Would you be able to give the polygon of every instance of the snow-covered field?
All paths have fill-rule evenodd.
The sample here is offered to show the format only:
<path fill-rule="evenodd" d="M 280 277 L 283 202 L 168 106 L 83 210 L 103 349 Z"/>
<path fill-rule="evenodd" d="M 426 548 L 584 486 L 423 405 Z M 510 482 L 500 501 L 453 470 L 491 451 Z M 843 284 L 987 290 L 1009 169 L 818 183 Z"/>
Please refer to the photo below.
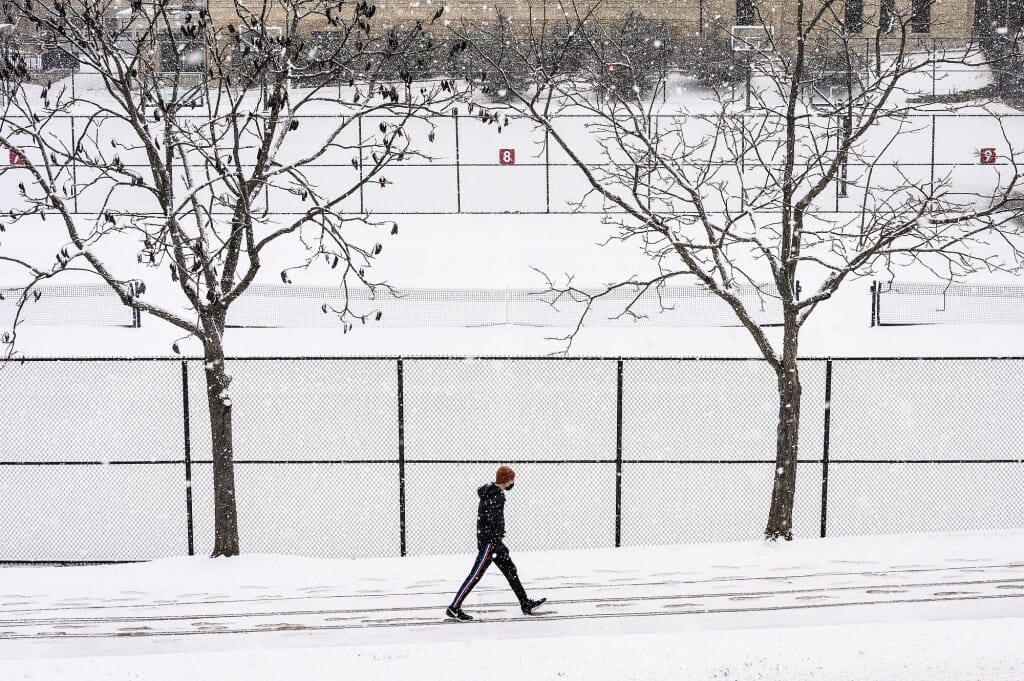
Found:
<path fill-rule="evenodd" d="M 584 214 L 568 214 L 585 190 L 582 175 L 553 144 L 545 156 L 542 133 L 524 119 L 514 117 L 502 127 L 465 115 L 432 120 L 435 135 L 423 150 L 430 160 L 414 158 L 388 169 L 389 186 L 367 185 L 360 205 L 377 220 L 402 224 L 398 236 L 387 236 L 388 228 L 352 228 L 351 237 L 358 243 L 382 242 L 385 248 L 369 270 L 370 278 L 399 288 L 545 289 L 544 273 L 558 282 L 590 287 L 654 273 L 652 261 L 631 244 L 604 243 L 615 228 L 602 222 L 604 207 L 591 196 Z M 972 102 L 955 109 L 921 105 L 912 117 L 879 125 L 877 145 L 888 141 L 884 154 L 865 149 L 868 165 L 852 164 L 851 181 L 867 172 L 909 174 L 921 181 L 946 178 L 960 191 L 994 181 L 994 173 L 1005 173 L 1024 145 L 1024 118 L 1018 110 Z M 342 334 L 340 322 L 332 329 L 231 329 L 226 340 L 229 355 L 541 355 L 563 350 L 565 344 L 551 338 L 565 335 L 568 329 L 501 326 L 468 330 L 436 322 L 429 308 L 419 314 L 428 320 L 413 332 L 360 327 L 355 334 Z M 943 354 L 990 356 L 1021 354 L 1019 327 L 983 326 L 935 330 L 914 328 L 867 329 L 869 314 L 868 282 L 853 282 L 814 315 L 802 338 L 801 351 L 808 356 Z M 573 355 L 698 355 L 757 356 L 757 347 L 741 328 L 715 328 L 624 328 L 587 330 L 576 339 Z M 17 350 L 29 356 L 171 356 L 171 345 L 182 334 L 153 318 L 144 318 L 142 330 L 85 326 L 71 334 L 53 333 L 53 327 L 22 326 Z M 49 268 L 66 239 L 56 221 L 27 223 L 4 234 L 3 252 Z M 147 281 L 146 300 L 180 309 L 181 301 L 165 269 L 146 268 L 135 260 L 141 244 L 134 237 L 117 243 L 117 276 Z M 663 115 L 715 113 L 715 106 L 689 82 L 674 83 L 658 111 Z M 907 85 L 947 93 L 988 83 L 987 69 L 954 71 Z M 303 261 L 309 254 L 295 242 L 265 254 L 258 283 L 280 283 L 280 271 Z M 588 118 L 566 118 L 564 131 L 588 161 L 600 161 L 600 146 L 592 138 Z M 291 275 L 296 284 L 338 285 L 337 273 L 325 265 Z M 830 191 L 820 214 L 857 212 L 863 205 L 856 192 L 841 200 Z M 323 159 L 323 172 L 334 180 L 351 179 L 350 152 Z M 894 266 L 876 277 L 935 281 L 935 271 Z M 0 174 L 0 185 L 13 201 L 26 171 L 12 167 Z M 312 152 L 320 141 L 316 126 L 310 125 L 291 151 Z M 301 210 L 298 196 L 272 196 L 273 212 Z M 0 263 L 0 285 L 15 284 L 25 276 L 17 267 Z M 998 149 L 999 165 L 979 166 L 978 150 L 989 146 Z M 516 166 L 499 165 L 499 150 L 516 149 Z M 812 291 L 820 275 L 808 266 L 803 290 Z M 70 271 L 59 280 L 97 282 L 97 278 Z M 85 195 L 78 206 L 83 215 L 100 205 Z M 700 131 L 707 121 L 686 118 L 687 130 Z M 95 74 L 77 74 L 80 89 L 98 78 Z M 200 350 L 196 341 L 179 344 L 187 355 Z M 313 106 L 307 113 L 313 117 L 337 112 Z M 117 137 L 117 122 L 112 120 L 103 135 Z M 991 281 L 992 275 L 981 272 L 972 282 Z M 428 126 L 417 127 L 422 143 Z"/>
<path fill-rule="evenodd" d="M 0 572 L 0 675 L 5 681 L 100 680 L 176 681 L 183 679 L 266 681 L 285 679 L 578 679 L 590 681 L 747 680 L 826 681 L 1018 681 L 1024 674 L 1020 633 L 1024 624 L 1024 530 L 981 533 L 847 538 L 773 544 L 755 543 L 523 553 L 512 550 L 530 597 L 547 597 L 549 602 L 534 619 L 521 615 L 501 574 L 492 567 L 463 607 L 478 619 L 465 625 L 444 619 L 443 610 L 471 563 L 472 537 L 466 537 L 466 555 L 341 561 L 258 555 L 230 559 L 174 558 L 142 564 L 97 567 L 10 569 Z M 516 525 L 513 491 L 508 516 L 515 536 L 540 530 Z"/>

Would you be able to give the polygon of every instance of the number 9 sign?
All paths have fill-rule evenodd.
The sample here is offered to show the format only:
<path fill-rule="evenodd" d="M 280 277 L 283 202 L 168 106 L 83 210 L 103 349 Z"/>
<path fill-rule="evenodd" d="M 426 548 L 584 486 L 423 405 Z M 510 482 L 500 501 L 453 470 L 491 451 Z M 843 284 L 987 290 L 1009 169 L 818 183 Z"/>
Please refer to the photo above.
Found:
<path fill-rule="evenodd" d="M 979 159 L 980 164 L 990 165 L 996 163 L 997 158 L 996 149 L 994 148 L 980 148 Z"/>
<path fill-rule="evenodd" d="M 515 165 L 515 149 L 499 149 L 499 165 Z"/>

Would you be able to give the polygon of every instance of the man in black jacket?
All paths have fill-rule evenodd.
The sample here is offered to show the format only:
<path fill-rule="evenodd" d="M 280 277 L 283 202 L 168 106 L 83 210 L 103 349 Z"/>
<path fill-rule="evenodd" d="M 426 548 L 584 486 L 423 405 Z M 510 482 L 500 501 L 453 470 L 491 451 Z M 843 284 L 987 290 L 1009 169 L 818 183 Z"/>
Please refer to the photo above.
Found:
<path fill-rule="evenodd" d="M 501 540 L 505 537 L 504 516 L 505 491 L 513 489 L 515 472 L 507 466 L 500 466 L 496 472 L 495 481 L 478 488 L 479 502 L 477 529 L 478 556 L 469 575 L 457 592 L 453 601 L 446 611 L 447 617 L 461 621 L 469 621 L 473 618 L 462 611 L 461 605 L 482 576 L 492 561 L 496 564 L 505 576 L 519 601 L 523 614 L 531 615 L 546 599 L 533 600 L 529 599 L 519 579 L 517 570 L 509 555 L 508 549 Z"/>

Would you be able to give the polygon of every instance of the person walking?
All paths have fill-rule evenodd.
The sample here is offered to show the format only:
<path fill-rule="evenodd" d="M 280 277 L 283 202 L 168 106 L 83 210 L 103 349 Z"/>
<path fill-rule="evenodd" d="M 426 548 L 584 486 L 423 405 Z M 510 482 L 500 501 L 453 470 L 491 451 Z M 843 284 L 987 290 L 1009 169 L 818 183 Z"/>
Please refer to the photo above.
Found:
<path fill-rule="evenodd" d="M 477 532 L 478 554 L 471 570 L 445 613 L 447 617 L 460 621 L 469 621 L 474 619 L 461 609 L 463 602 L 481 578 L 491 562 L 495 563 L 507 579 L 520 604 L 522 612 L 530 616 L 547 599 L 530 600 L 520 581 L 517 569 L 510 557 L 508 549 L 503 542 L 505 535 L 504 510 L 505 492 L 514 487 L 515 473 L 510 467 L 503 465 L 497 469 L 494 482 L 483 485 L 477 491 L 480 500 L 478 509 Z"/>

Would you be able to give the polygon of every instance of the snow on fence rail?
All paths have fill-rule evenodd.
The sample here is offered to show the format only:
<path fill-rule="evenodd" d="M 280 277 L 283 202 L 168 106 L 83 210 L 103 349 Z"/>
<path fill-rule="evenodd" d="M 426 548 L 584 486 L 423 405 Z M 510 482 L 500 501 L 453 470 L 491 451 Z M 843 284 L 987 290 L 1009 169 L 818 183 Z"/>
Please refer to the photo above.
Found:
<path fill-rule="evenodd" d="M 406 289 L 392 293 L 380 288 L 377 296 L 362 288 L 349 291 L 349 305 L 356 314 L 383 313 L 373 326 L 392 328 L 448 327 L 457 328 L 503 325 L 567 328 L 574 327 L 587 306 L 582 297 L 565 294 L 556 301 L 553 292 L 522 289 Z M 583 324 L 588 327 L 627 326 L 735 326 L 740 325 L 730 308 L 701 285 L 649 289 L 633 307 L 635 317 L 622 312 L 640 289 L 622 288 L 594 302 Z M 254 284 L 228 309 L 227 326 L 233 328 L 342 328 L 337 313 L 344 305 L 339 287 L 268 284 Z M 32 325 L 102 326 L 141 326 L 142 318 L 124 305 L 106 284 L 89 285 L 71 284 L 59 286 L 36 286 L 29 293 L 19 324 Z M 734 288 L 756 322 L 765 326 L 782 324 L 781 303 L 770 294 L 771 286 L 737 284 Z M 11 329 L 22 289 L 0 289 L 0 329 Z"/>
<path fill-rule="evenodd" d="M 550 291 L 519 289 L 473 289 L 425 288 L 397 290 L 393 293 L 380 289 L 376 296 L 366 289 L 354 289 L 349 292 L 349 305 L 356 314 L 383 313 L 373 325 L 394 328 L 416 327 L 470 327 L 504 325 L 573 328 L 586 310 L 585 297 L 577 293 L 558 296 Z M 635 316 L 624 314 L 624 308 L 641 292 L 639 287 L 624 287 L 593 301 L 583 326 L 594 327 L 642 325 L 653 326 L 738 326 L 739 322 L 730 308 L 705 287 L 693 285 L 653 288 L 644 292 L 632 309 Z M 230 308 L 227 320 L 228 327 L 337 327 L 339 323 L 336 311 L 343 306 L 342 291 L 335 287 L 263 284 L 251 286 Z M 771 286 L 738 284 L 734 288 L 758 324 L 775 325 L 783 323 L 779 299 L 771 295 Z M 595 296 L 597 290 L 585 292 Z"/>
<path fill-rule="evenodd" d="M 231 359 L 241 550 L 344 558 L 472 551 L 478 486 L 490 478 L 499 462 L 514 466 L 520 476 L 508 503 L 509 541 L 519 550 L 756 539 L 765 521 L 774 464 L 774 377 L 763 361 L 727 359 L 323 358 Z M 133 561 L 208 550 L 212 545 L 212 469 L 202 363 L 197 360 L 26 360 L 0 370 L 0 392 L 5 396 L 4 451 L 0 466 L 1 561 Z M 807 359 L 800 362 L 804 386 L 801 454 L 794 519 L 797 537 L 1024 527 L 1021 406 L 1024 402 L 1024 359 Z"/>

